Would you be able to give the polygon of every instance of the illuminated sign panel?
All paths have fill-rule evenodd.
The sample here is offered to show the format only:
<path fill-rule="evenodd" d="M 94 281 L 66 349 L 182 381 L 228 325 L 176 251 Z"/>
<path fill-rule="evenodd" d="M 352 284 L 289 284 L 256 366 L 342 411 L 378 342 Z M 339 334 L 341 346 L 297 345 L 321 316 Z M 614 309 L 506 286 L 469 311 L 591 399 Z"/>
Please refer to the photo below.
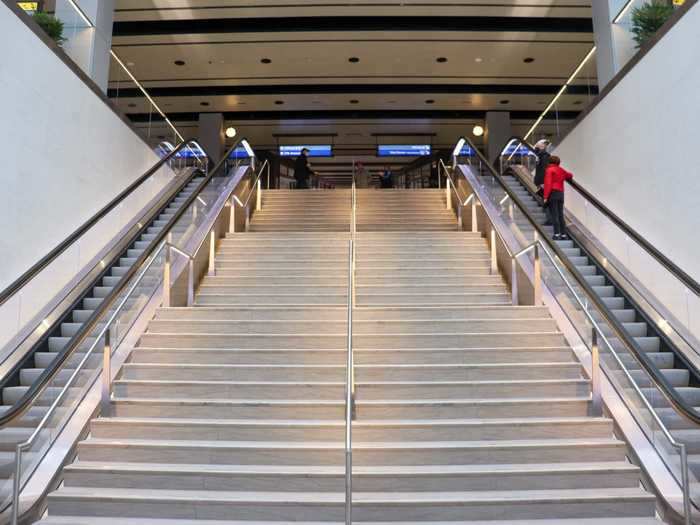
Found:
<path fill-rule="evenodd" d="M 333 152 L 332 145 L 279 145 L 279 155 L 282 157 L 297 157 L 301 155 L 301 151 L 305 148 L 309 150 L 308 157 L 333 157 Z"/>
<path fill-rule="evenodd" d="M 377 157 L 408 157 L 429 156 L 432 150 L 430 145 L 379 145 L 377 148 Z"/>

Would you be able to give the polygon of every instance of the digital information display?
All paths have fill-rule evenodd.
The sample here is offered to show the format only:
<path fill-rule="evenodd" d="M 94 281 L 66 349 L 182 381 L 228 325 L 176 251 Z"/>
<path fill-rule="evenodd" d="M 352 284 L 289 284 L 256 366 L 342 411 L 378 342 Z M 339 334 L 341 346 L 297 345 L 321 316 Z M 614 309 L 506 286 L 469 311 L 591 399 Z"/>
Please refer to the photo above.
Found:
<path fill-rule="evenodd" d="M 475 152 L 474 151 L 470 146 L 466 145 L 465 144 L 459 154 L 459 156 L 463 156 L 470 157 L 475 156 Z"/>
<path fill-rule="evenodd" d="M 333 150 L 332 145 L 279 145 L 279 155 L 282 157 L 297 157 L 301 155 L 301 151 L 305 148 L 309 150 L 308 157 L 333 157 Z"/>
<path fill-rule="evenodd" d="M 518 146 L 514 145 L 510 145 L 503 153 L 503 155 L 510 155 L 514 154 L 521 155 L 527 155 L 531 152 L 527 146 L 519 144 Z"/>
<path fill-rule="evenodd" d="M 249 158 L 250 156 L 246 149 L 242 146 L 239 146 L 233 150 L 229 155 L 228 159 L 240 159 Z"/>
<path fill-rule="evenodd" d="M 377 157 L 408 157 L 429 156 L 432 149 L 430 145 L 378 145 L 377 150 Z"/>

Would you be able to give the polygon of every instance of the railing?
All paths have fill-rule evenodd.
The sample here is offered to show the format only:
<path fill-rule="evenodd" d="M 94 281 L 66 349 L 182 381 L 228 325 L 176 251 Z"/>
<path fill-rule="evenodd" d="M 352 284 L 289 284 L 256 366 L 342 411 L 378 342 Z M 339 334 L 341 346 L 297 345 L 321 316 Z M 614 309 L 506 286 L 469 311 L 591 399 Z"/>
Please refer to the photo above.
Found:
<path fill-rule="evenodd" d="M 474 197 L 470 204 L 474 210 L 478 205 L 491 225 L 488 237 L 491 245 L 492 269 L 498 256 L 497 242 L 504 247 L 509 259 L 514 302 L 518 305 L 519 296 L 518 268 L 514 261 L 532 250 L 534 255 L 533 268 L 533 304 L 540 304 L 541 299 L 542 267 L 539 255 L 542 250 L 555 270 L 555 280 L 550 276 L 545 277 L 550 281 L 549 288 L 563 288 L 566 293 L 555 293 L 554 297 L 579 333 L 591 352 L 591 378 L 593 411 L 599 414 L 601 409 L 600 390 L 600 343 L 612 358 L 603 370 L 638 421 L 641 414 L 647 414 L 653 424 L 647 424 L 647 429 L 652 429 L 652 441 L 670 469 L 674 466 L 659 450 L 665 445 L 677 451 L 680 461 L 680 476 L 676 478 L 683 492 L 683 508 L 686 525 L 691 523 L 691 510 L 690 485 L 686 446 L 675 440 L 656 412 L 654 405 L 662 402 L 662 398 L 653 398 L 653 404 L 638 385 L 621 357 L 619 346 L 639 363 L 653 388 L 661 393 L 664 401 L 674 407 L 679 396 L 675 391 L 669 392 L 665 379 L 659 380 L 660 372 L 648 362 L 648 358 L 595 293 L 585 279 L 556 244 L 551 241 L 520 200 L 483 156 L 478 152 L 479 170 L 486 169 L 505 195 L 499 202 L 500 195 L 494 195 L 479 179 L 485 178 L 474 174 L 471 181 L 464 174 L 464 182 L 471 187 Z M 495 200 L 494 209 L 503 208 L 507 199 L 516 205 L 519 213 L 527 219 L 535 234 L 535 240 L 516 253 L 512 251 L 495 225 L 500 222 L 515 229 L 514 209 L 511 203 L 504 216 L 495 217 L 481 199 Z M 574 312 L 565 304 L 567 292 L 573 298 Z M 655 443 L 653 432 L 659 432 L 666 441 L 662 443 Z M 450 181 L 454 186 L 456 181 L 445 167 Z M 472 230 L 476 231 L 476 224 L 472 222 Z M 452 166 L 457 166 L 456 155 Z"/>
<path fill-rule="evenodd" d="M 191 234 L 196 229 L 198 217 L 203 216 L 195 212 L 202 199 L 201 195 L 212 185 L 211 191 L 215 193 L 221 190 L 213 180 L 224 164 L 222 160 L 204 179 L 152 241 L 151 247 L 144 252 L 86 322 L 80 333 L 72 339 L 63 352 L 31 387 L 29 395 L 24 397 L 20 406 L 16 405 L 11 409 L 12 415 L 6 426 L 12 424 L 21 417 L 46 393 L 52 394 L 48 387 L 60 390 L 28 440 L 16 446 L 16 457 L 12 493 L 12 524 L 16 525 L 19 512 L 19 495 L 22 483 L 22 455 L 37 445 L 41 447 L 33 461 L 34 468 L 46 451 L 79 402 L 79 399 L 72 399 L 72 406 L 64 407 L 60 404 L 67 396 L 79 376 L 87 386 L 83 388 L 83 397 L 96 377 L 88 364 L 97 347 L 102 343 L 104 367 L 102 371 L 105 380 L 103 384 L 103 406 L 109 414 L 109 407 L 105 401 L 109 396 L 111 388 L 111 356 L 119 342 L 119 335 L 124 336 L 139 314 L 140 310 L 160 285 L 160 274 L 165 273 L 166 263 L 162 254 L 169 254 L 173 228 L 189 210 L 192 218 L 187 230 Z M 64 364 L 79 353 L 86 342 L 89 346 L 67 383 L 62 384 L 59 376 Z M 164 267 L 158 269 L 147 284 L 142 283 L 157 262 Z M 39 437 L 49 433 L 48 439 L 40 443 Z M 167 280 L 163 285 L 164 291 L 170 287 Z M 28 478 L 33 470 L 27 470 L 24 477 Z M 244 140 L 239 138 L 234 148 Z M 133 311 L 127 308 L 136 305 Z M 93 336 L 93 329 L 99 330 Z M 137 297 L 133 297 L 134 292 L 138 292 Z M 183 233 L 181 239 L 187 236 Z"/>
<path fill-rule="evenodd" d="M 245 230 L 248 231 L 250 224 L 250 211 L 249 204 L 251 199 L 254 194 L 256 195 L 256 211 L 260 211 L 262 208 L 262 182 L 261 177 L 263 172 L 267 167 L 268 183 L 268 190 L 269 188 L 270 165 L 268 160 L 265 160 L 255 179 L 252 183 L 247 197 L 244 202 L 237 195 L 232 195 L 231 207 L 238 205 L 241 209 L 245 210 Z M 233 220 L 232 223 L 235 228 L 235 223 Z"/>
<path fill-rule="evenodd" d="M 654 246 L 594 196 L 574 180 L 570 180 L 568 183 L 610 221 L 647 252 L 663 267 L 691 291 L 700 297 L 700 284 L 662 253 Z M 518 152 L 520 148 L 524 148 L 534 155 L 535 150 L 528 142 L 516 136 L 510 138 L 502 150 L 500 157 L 501 174 L 504 170 L 504 157 L 506 162 L 510 161 Z M 510 149 L 514 150 L 508 155 Z M 528 170 L 532 171 L 528 164 Z"/>
<path fill-rule="evenodd" d="M 43 257 L 0 293 L 0 306 L 3 305 L 44 269 L 54 261 L 83 235 L 114 209 L 153 175 L 164 165 L 176 158 L 178 154 L 186 148 L 190 148 L 190 144 L 195 145 L 199 151 L 203 151 L 196 141 L 191 140 L 182 143 L 126 188 L 66 238 L 58 245 Z M 206 172 L 206 161 L 202 159 L 202 167 Z"/>
<path fill-rule="evenodd" d="M 353 342 L 353 331 L 354 263 L 355 255 L 354 240 L 349 240 L 348 257 L 347 320 L 347 352 L 346 375 L 346 400 L 345 422 L 345 525 L 352 525 L 352 472 L 353 468 L 352 451 L 352 423 L 355 411 L 355 388 Z"/>

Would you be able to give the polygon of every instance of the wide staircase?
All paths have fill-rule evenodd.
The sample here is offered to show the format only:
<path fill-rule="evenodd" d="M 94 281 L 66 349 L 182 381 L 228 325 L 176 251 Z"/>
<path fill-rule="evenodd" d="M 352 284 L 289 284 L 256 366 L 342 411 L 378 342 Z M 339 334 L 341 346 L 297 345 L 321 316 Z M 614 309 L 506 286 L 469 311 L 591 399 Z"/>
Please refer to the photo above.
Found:
<path fill-rule="evenodd" d="M 459 232 L 441 219 L 445 205 L 436 191 L 358 191 L 356 287 L 352 342 L 355 356 L 356 408 L 353 424 L 353 523 L 652 525 L 656 499 L 641 487 L 639 469 L 628 461 L 626 444 L 615 436 L 611 418 L 590 416 L 590 386 L 572 350 L 545 308 L 513 306 L 503 278 L 491 274 L 486 242 L 478 234 Z M 343 523 L 345 518 L 345 408 L 350 192 L 266 192 L 261 213 L 254 215 L 250 232 L 231 234 L 217 247 L 216 274 L 203 280 L 192 308 L 160 308 L 116 380 L 112 413 L 92 420 L 89 436 L 78 444 L 76 460 L 64 469 L 64 484 L 49 496 L 47 524 L 143 525 Z M 408 211 L 419 202 L 432 202 L 433 211 L 416 210 L 431 226 L 422 229 Z"/>

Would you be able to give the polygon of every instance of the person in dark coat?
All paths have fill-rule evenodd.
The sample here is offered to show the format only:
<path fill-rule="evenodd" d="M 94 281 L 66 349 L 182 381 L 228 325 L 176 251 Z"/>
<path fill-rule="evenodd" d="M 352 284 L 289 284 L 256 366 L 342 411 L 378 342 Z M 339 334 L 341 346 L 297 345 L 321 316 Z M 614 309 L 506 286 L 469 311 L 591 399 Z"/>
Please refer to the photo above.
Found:
<path fill-rule="evenodd" d="M 296 189 L 309 189 L 309 178 L 312 174 L 308 158 L 309 151 L 307 148 L 303 148 L 300 155 L 297 158 L 294 165 L 294 177 L 296 181 Z"/>
<path fill-rule="evenodd" d="M 385 189 L 390 189 L 394 187 L 394 177 L 392 172 L 390 166 L 387 165 L 383 171 L 380 176 L 380 188 Z"/>
<path fill-rule="evenodd" d="M 534 179 L 533 181 L 537 189 L 537 194 L 543 202 L 543 192 L 545 177 L 545 173 L 549 163 L 551 155 L 548 151 L 548 149 L 550 142 L 544 139 L 542 139 L 536 143 L 534 147 L 537 160 Z M 547 207 L 545 210 L 547 217 L 545 225 L 551 225 L 553 221 Z"/>

